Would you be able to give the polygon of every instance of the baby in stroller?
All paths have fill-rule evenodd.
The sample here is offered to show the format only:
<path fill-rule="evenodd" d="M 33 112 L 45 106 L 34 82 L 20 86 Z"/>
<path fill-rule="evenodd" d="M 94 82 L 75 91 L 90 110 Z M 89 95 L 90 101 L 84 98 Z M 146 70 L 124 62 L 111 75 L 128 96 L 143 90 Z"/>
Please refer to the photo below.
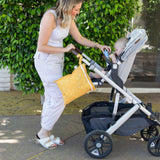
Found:
<path fill-rule="evenodd" d="M 114 49 L 115 47 L 115 51 L 112 55 L 111 53 L 109 57 L 111 58 L 112 62 L 113 63 L 117 63 L 117 58 L 115 57 L 117 57 L 121 54 L 125 47 L 128 41 L 129 40 L 125 37 L 123 37 L 119 39 L 115 42 Z"/>
<path fill-rule="evenodd" d="M 112 63 L 117 63 L 117 58 L 121 53 L 125 47 L 128 41 L 129 40 L 125 37 L 121 37 L 123 38 L 118 39 L 115 43 L 114 47 L 115 51 L 114 53 L 109 55 L 110 60 L 111 58 Z M 93 72 L 89 72 L 89 75 L 91 79 L 98 79 L 102 77 L 98 74 Z M 102 71 L 105 75 L 106 71 L 105 73 L 104 68 Z"/>
<path fill-rule="evenodd" d="M 116 64 L 118 63 L 119 64 L 118 71 L 118 76 L 121 80 L 123 83 L 124 85 L 127 80 L 129 74 L 135 59 L 136 55 L 137 54 L 132 54 L 124 63 L 120 63 L 119 58 L 119 57 L 125 48 L 127 43 L 128 43 L 129 39 L 130 38 L 125 37 L 121 37 L 123 38 L 120 38 L 115 42 L 114 47 L 115 51 L 114 53 L 109 55 L 110 61 L 111 59 L 112 64 L 116 63 Z M 102 85 L 101 80 L 102 82 L 102 79 L 100 75 L 94 72 L 89 72 L 89 75 L 91 79 L 93 82 L 93 84 L 98 85 L 96 84 L 101 85 Z M 121 95 L 119 102 L 120 103 L 124 103 L 128 102 L 131 103 L 126 97 L 122 97 Z M 102 73 L 106 74 L 107 73 L 104 68 L 102 71 Z M 109 99 L 112 100 L 112 97 Z"/>

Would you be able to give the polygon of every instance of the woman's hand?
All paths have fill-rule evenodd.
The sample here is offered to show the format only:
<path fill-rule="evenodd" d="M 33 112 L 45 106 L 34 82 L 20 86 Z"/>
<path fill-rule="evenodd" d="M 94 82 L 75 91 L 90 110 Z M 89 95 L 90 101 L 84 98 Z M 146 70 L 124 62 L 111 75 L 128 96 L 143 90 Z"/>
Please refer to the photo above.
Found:
<path fill-rule="evenodd" d="M 75 47 L 72 43 L 68 45 L 65 47 L 65 52 L 69 52 L 71 49 L 75 49 Z"/>
<path fill-rule="evenodd" d="M 110 54 L 111 52 L 111 47 L 105 45 L 101 45 L 99 44 L 98 43 L 97 48 L 101 49 L 101 50 L 103 53 L 105 48 Z"/>

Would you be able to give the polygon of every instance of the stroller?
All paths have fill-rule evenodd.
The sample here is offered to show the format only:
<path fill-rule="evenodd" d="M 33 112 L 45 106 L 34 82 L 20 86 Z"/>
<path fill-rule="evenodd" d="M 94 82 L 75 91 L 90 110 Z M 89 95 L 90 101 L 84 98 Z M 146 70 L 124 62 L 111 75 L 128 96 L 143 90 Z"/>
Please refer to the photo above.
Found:
<path fill-rule="evenodd" d="M 147 147 L 149 152 L 154 156 L 160 156 L 160 137 L 158 128 L 160 124 L 159 117 L 159 113 L 153 113 L 150 103 L 146 105 L 126 88 L 124 84 L 126 81 L 137 53 L 139 52 L 145 43 L 148 39 L 148 38 L 144 29 L 134 29 L 130 34 L 125 48 L 122 52 L 117 58 L 119 63 L 113 65 L 108 58 L 109 57 L 105 51 L 105 56 L 107 67 L 107 73 L 102 72 L 102 67 L 79 50 L 77 49 L 71 51 L 76 55 L 79 53 L 83 55 L 83 62 L 92 70 L 102 77 L 101 82 L 106 82 L 112 86 L 112 88 L 110 96 L 109 101 L 104 101 L 96 102 L 84 108 L 82 114 L 82 118 L 83 124 L 87 134 L 84 140 L 84 146 L 85 150 L 92 158 L 96 158 L 100 159 L 105 157 L 111 153 L 113 146 L 111 136 L 112 134 L 124 136 L 129 136 L 134 134 L 140 131 L 140 135 L 144 140 L 148 141 Z M 112 101 L 114 96 L 114 102 Z"/>

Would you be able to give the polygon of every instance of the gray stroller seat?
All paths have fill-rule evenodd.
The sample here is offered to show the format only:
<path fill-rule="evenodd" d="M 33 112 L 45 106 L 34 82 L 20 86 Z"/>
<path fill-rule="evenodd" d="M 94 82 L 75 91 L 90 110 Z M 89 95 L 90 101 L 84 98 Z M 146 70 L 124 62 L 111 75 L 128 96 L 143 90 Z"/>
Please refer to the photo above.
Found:
<path fill-rule="evenodd" d="M 125 49 L 123 50 L 119 57 L 122 63 L 119 65 L 118 74 L 121 79 L 123 82 L 124 85 L 128 77 L 130 72 L 135 59 L 137 53 L 141 50 L 143 46 L 146 42 L 148 39 L 148 38 L 144 29 L 136 29 L 134 30 L 133 30 L 127 38 L 129 40 L 126 45 Z"/>

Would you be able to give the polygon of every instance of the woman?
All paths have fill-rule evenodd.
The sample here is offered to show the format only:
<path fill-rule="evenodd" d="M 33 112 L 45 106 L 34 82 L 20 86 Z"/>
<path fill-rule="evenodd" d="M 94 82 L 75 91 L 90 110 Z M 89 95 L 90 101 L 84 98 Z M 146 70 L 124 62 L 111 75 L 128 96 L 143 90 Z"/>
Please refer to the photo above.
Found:
<path fill-rule="evenodd" d="M 83 37 L 80 33 L 75 23 L 74 18 L 77 14 L 79 14 L 82 3 L 82 0 L 58 0 L 55 9 L 51 9 L 47 11 L 42 18 L 40 26 L 40 30 L 39 35 L 37 49 L 34 59 L 36 69 L 43 83 L 45 91 L 45 99 L 42 112 L 41 119 L 41 127 L 42 127 L 36 136 L 36 140 L 44 147 L 48 149 L 52 149 L 59 145 L 64 144 L 62 140 L 58 137 L 51 136 L 51 131 L 57 121 L 65 108 L 63 100 L 62 94 L 58 87 L 54 81 L 62 77 L 63 69 L 64 58 L 64 54 L 75 48 L 74 44 L 70 44 L 63 48 L 63 39 L 67 37 L 69 32 L 78 44 L 84 45 L 88 47 L 94 47 L 98 48 L 102 50 L 106 49 L 109 51 L 111 50 L 110 47 L 104 46 L 97 43 L 91 41 Z"/>

